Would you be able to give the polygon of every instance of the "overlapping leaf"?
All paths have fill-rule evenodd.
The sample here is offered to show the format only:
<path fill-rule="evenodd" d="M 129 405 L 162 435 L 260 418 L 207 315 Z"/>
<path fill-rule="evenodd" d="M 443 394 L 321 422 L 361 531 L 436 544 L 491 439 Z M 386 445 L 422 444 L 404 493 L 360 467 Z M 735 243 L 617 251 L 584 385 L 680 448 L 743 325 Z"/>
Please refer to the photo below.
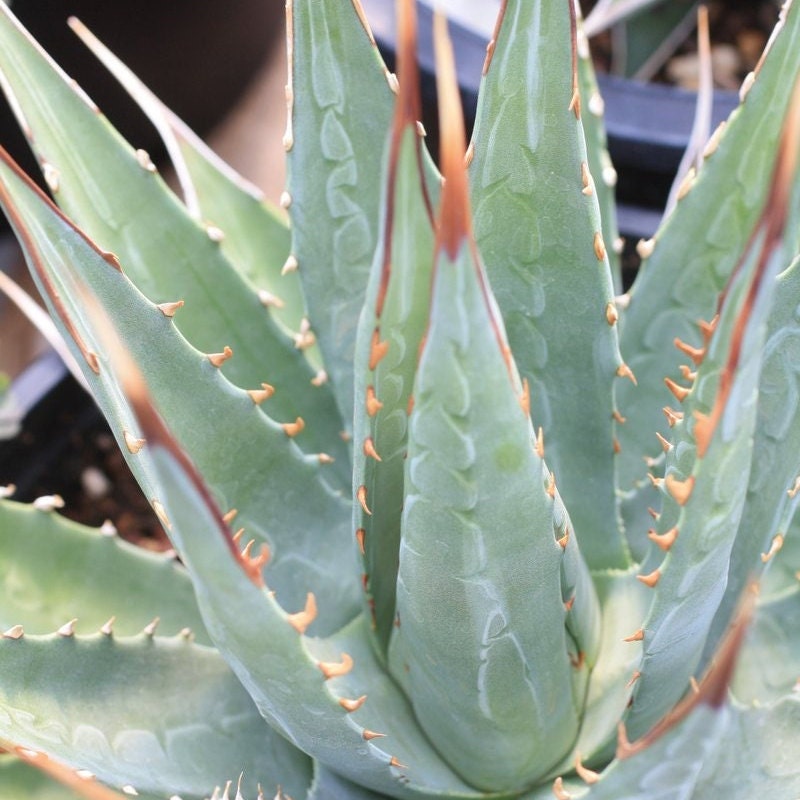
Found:
<path fill-rule="evenodd" d="M 122 635 L 134 635 L 158 617 L 162 632 L 174 634 L 185 628 L 190 629 L 197 643 L 210 644 L 197 609 L 188 575 L 172 556 L 151 553 L 121 541 L 108 526 L 103 530 L 87 528 L 51 513 L 29 506 L 3 501 L 0 506 L 0 629 L 5 631 L 19 624 L 30 633 L 45 634 L 55 631 L 71 619 L 78 618 L 84 631 L 98 630 L 112 618 L 115 631 Z"/>
<path fill-rule="evenodd" d="M 643 456 L 657 457 L 661 454 L 654 432 L 670 435 L 660 408 L 675 402 L 663 382 L 664 376 L 681 381 L 680 365 L 687 357 L 672 345 L 676 336 L 694 349 L 703 346 L 696 324 L 699 319 L 710 320 L 716 312 L 717 297 L 730 277 L 762 210 L 770 183 L 775 155 L 793 81 L 800 70 L 800 6 L 796 3 L 786 5 L 781 22 L 742 106 L 731 117 L 724 128 L 717 131 L 707 147 L 705 161 L 691 187 L 653 239 L 640 248 L 646 256 L 630 295 L 630 304 L 625 313 L 621 344 L 623 356 L 638 378 L 639 386 L 618 385 L 618 408 L 628 421 L 617 429 L 621 447 L 618 463 L 620 491 L 630 495 L 622 510 L 631 540 L 642 541 L 649 524 L 646 507 L 657 505 L 657 496 L 648 484 Z M 797 253 L 800 228 L 795 223 L 786 229 Z"/>
<path fill-rule="evenodd" d="M 114 374 L 114 363 L 86 297 L 87 290 L 103 306 L 143 373 L 166 418 L 226 509 L 239 509 L 236 524 L 246 527 L 248 536 L 269 543 L 273 550 L 272 566 L 292 565 L 293 575 L 275 579 L 274 587 L 287 603 L 301 602 L 309 588 L 318 593 L 322 607 L 319 626 L 332 631 L 354 616 L 359 600 L 357 586 L 340 578 L 353 570 L 348 504 L 327 485 L 319 457 L 303 456 L 291 438 L 292 431 L 274 422 L 257 407 L 258 398 L 232 386 L 208 358 L 188 345 L 172 324 L 171 318 L 146 300 L 117 268 L 49 204 L 7 161 L 0 164 L 0 199 L 25 247 L 26 257 L 54 316 L 85 369 L 87 378 L 149 500 L 163 501 L 159 478 L 153 474 L 149 450 Z"/>
<path fill-rule="evenodd" d="M 316 373 L 292 340 L 273 320 L 256 293 L 229 264 L 218 245 L 216 229 L 208 230 L 191 218 L 159 178 L 147 154 L 129 147 L 51 61 L 42 53 L 3 4 L 0 8 L 0 69 L 3 74 L 3 88 L 19 113 L 50 187 L 60 206 L 105 250 L 115 253 L 140 291 L 155 303 L 185 301 L 183 312 L 175 321 L 181 331 L 201 352 L 218 353 L 229 345 L 235 355 L 222 367 L 232 382 L 245 389 L 256 388 L 264 381 L 277 389 L 270 405 L 273 413 L 282 422 L 293 422 L 299 415 L 308 423 L 297 441 L 310 452 L 327 452 L 347 465 L 347 450 L 340 437 L 341 425 L 329 385 L 311 385 Z"/>
<path fill-rule="evenodd" d="M 723 296 L 717 321 L 706 328 L 706 345 L 691 392 L 686 393 L 671 445 L 667 446 L 665 477 L 658 483 L 665 496 L 663 509 L 651 537 L 655 545 L 643 566 L 643 580 L 654 588 L 654 601 L 641 629 L 645 650 L 628 719 L 633 736 L 641 736 L 682 696 L 691 675 L 700 668 L 703 647 L 726 589 L 719 577 L 727 572 L 744 507 L 750 473 L 767 321 L 772 309 L 777 275 L 791 256 L 795 231 L 784 233 L 792 188 L 797 180 L 800 121 L 800 79 L 782 127 L 781 144 L 772 187 L 746 249 Z M 784 491 L 795 471 L 793 463 L 778 480 Z"/>
<path fill-rule="evenodd" d="M 530 382 L 532 419 L 544 429 L 548 457 L 586 558 L 592 568 L 625 567 L 629 562 L 618 524 L 615 489 L 614 382 L 624 371 L 618 350 L 615 309 L 607 253 L 580 120 L 584 103 L 578 80 L 578 57 L 572 3 L 537 4 L 509 1 L 505 8 L 502 24 L 485 71 L 473 137 L 474 158 L 470 168 L 476 237 L 521 375 Z"/>
<path fill-rule="evenodd" d="M 245 773 L 244 786 L 254 794 L 257 783 L 270 787 L 281 785 L 294 796 L 303 797 L 310 782 L 310 761 L 275 732 L 265 722 L 220 655 L 212 649 L 195 645 L 184 637 L 162 639 L 144 634 L 124 640 L 101 634 L 85 638 L 62 634 L 0 638 L 0 668 L 4 677 L 0 691 L 0 738 L 25 747 L 45 751 L 56 759 L 96 774 L 100 779 L 118 787 L 127 786 L 162 794 L 179 794 L 186 798 L 206 798 L 216 787 Z"/>

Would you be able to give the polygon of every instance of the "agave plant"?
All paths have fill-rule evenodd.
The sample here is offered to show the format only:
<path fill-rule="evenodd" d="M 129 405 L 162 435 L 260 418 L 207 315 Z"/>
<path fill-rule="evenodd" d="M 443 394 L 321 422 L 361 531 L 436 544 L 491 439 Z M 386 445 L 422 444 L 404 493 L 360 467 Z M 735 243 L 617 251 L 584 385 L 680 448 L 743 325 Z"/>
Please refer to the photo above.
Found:
<path fill-rule="evenodd" d="M 573 6 L 561 0 L 506 0 L 487 56 L 476 128 L 466 148 L 445 25 L 437 23 L 442 178 L 426 153 L 418 105 L 413 2 L 398 3 L 400 58 L 397 77 L 383 66 L 358 1 L 288 2 L 288 186 L 282 200 L 290 225 L 222 164 L 77 22 L 75 27 L 149 113 L 167 142 L 185 193 L 183 204 L 164 185 L 147 153 L 131 148 L 1 7 L 0 72 L 61 212 L 3 155 L 0 165 L 0 198 L 41 290 L 179 557 L 147 554 L 117 540 L 110 522 L 97 533 L 59 518 L 56 499 L 0 504 L 0 736 L 6 748 L 91 797 L 228 797 L 238 777 L 237 797 L 393 798 L 795 798 L 800 794 L 799 595 L 794 515 L 800 470 L 798 405 L 800 9 L 786 5 L 766 57 L 742 90 L 742 105 L 708 143 L 700 170 L 686 176 L 677 205 L 653 240 L 639 243 L 643 266 L 631 291 L 615 299 L 614 229 L 599 210 L 609 204 L 613 173 L 602 147 L 601 108 Z M 24 762 L 0 760 L 7 785 L 31 786 Z"/>

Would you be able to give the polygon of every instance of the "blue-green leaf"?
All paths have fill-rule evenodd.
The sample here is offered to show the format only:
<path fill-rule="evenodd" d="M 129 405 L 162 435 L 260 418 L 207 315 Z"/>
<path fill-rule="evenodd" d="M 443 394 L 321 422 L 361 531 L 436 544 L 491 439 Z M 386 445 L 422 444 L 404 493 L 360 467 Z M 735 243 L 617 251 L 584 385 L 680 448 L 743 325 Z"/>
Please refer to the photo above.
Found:
<path fill-rule="evenodd" d="M 592 175 L 589 168 L 581 121 L 583 99 L 578 86 L 577 47 L 570 17 L 571 3 L 531 3 L 509 0 L 483 82 L 473 137 L 474 156 L 470 169 L 477 240 L 522 378 L 529 380 L 533 423 L 543 427 L 548 446 L 548 464 L 553 470 L 587 562 L 592 568 L 626 567 L 629 562 L 619 526 L 615 491 L 614 384 L 623 369 L 618 349 L 612 282 Z"/>
<path fill-rule="evenodd" d="M 76 768 L 86 769 L 116 787 L 129 786 L 163 795 L 178 794 L 188 798 L 206 798 L 216 786 L 235 779 L 244 771 L 244 790 L 253 794 L 259 781 L 267 790 L 281 786 L 294 797 L 304 797 L 310 782 L 310 761 L 268 726 L 217 651 L 194 644 L 185 636 L 163 639 L 146 634 L 124 640 L 102 634 L 83 638 L 64 632 L 43 637 L 0 638 L 0 669 L 4 677 L 0 689 L 0 738 L 41 751 Z"/>

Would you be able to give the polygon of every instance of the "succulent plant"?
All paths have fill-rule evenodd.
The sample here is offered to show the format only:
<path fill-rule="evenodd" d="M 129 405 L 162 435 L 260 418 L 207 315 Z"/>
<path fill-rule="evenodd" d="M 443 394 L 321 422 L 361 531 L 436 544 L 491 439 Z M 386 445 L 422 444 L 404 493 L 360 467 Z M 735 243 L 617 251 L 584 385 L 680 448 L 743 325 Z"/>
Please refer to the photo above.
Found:
<path fill-rule="evenodd" d="M 398 3 L 400 51 L 397 77 L 382 64 L 358 0 L 289 0 L 286 222 L 209 151 L 77 22 L 74 26 L 147 111 L 165 138 L 183 188 L 183 203 L 164 185 L 147 153 L 126 145 L 89 101 L 28 38 L 4 5 L 0 17 L 0 71 L 60 212 L 4 154 L 0 160 L 0 198 L 40 289 L 178 555 L 151 555 L 119 541 L 110 522 L 97 533 L 56 516 L 57 498 L 0 503 L 0 741 L 87 796 L 208 797 L 253 797 L 264 793 L 316 800 L 387 797 L 796 798 L 800 793 L 800 699 L 793 690 L 800 665 L 800 567 L 793 519 L 800 471 L 798 404 L 800 9 L 787 3 L 767 55 L 742 90 L 742 105 L 709 141 L 701 168 L 686 177 L 678 203 L 653 240 L 638 245 L 643 264 L 632 290 L 618 298 L 613 226 L 600 213 L 610 202 L 614 173 L 603 150 L 602 113 L 574 6 L 562 0 L 507 0 L 486 58 L 477 123 L 466 148 L 446 28 L 437 22 L 442 179 L 425 149 L 418 103 L 413 2 Z M 10 786 L 34 786 L 25 764 L 5 756 L 0 767 Z"/>

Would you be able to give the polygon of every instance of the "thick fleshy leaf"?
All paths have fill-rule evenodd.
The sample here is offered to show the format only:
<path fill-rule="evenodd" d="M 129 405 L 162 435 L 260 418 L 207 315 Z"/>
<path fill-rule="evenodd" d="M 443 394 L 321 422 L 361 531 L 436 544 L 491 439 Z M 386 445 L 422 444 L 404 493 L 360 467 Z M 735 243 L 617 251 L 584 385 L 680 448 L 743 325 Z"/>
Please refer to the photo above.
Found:
<path fill-rule="evenodd" d="M 800 700 L 791 696 L 772 706 L 756 708 L 698 706 L 691 715 L 645 750 L 625 760 L 616 762 L 604 773 L 601 781 L 586 794 L 575 796 L 593 800 L 704 800 L 713 797 L 723 797 L 727 800 L 751 800 L 757 797 L 769 797 L 775 800 L 793 800 L 800 792 L 800 753 L 796 732 L 800 723 Z"/>
<path fill-rule="evenodd" d="M 166 639 L 145 635 L 124 640 L 101 634 L 85 638 L 63 631 L 48 637 L 0 638 L 0 669 L 4 677 L 0 689 L 0 737 L 25 747 L 44 751 L 54 758 L 93 773 L 106 782 L 117 787 L 128 786 L 160 794 L 200 798 L 244 772 L 243 786 L 254 795 L 257 782 L 268 788 L 281 786 L 294 797 L 304 797 L 311 780 L 311 762 L 267 725 L 220 655 L 215 650 L 193 644 L 184 636 Z"/>
<path fill-rule="evenodd" d="M 579 737 L 568 760 L 563 765 L 564 771 L 572 769 L 576 758 L 595 766 L 604 764 L 613 755 L 618 723 L 629 703 L 633 688 L 633 676 L 641 658 L 642 651 L 641 642 L 625 640 L 645 614 L 651 601 L 648 589 L 636 579 L 633 569 L 625 572 L 613 571 L 592 574 L 601 609 L 601 637 L 597 659 L 591 673 L 585 704 L 582 710 L 582 723 Z"/>
<path fill-rule="evenodd" d="M 592 800 L 641 800 L 655 798 L 690 800 L 711 797 L 728 797 L 746 800 L 764 795 L 787 800 L 795 797 L 800 786 L 800 743 L 793 733 L 800 719 L 800 702 L 796 696 L 786 696 L 773 705 L 746 707 L 730 701 L 728 688 L 751 618 L 755 599 L 752 593 L 742 605 L 720 649 L 719 658 L 690 695 L 669 712 L 648 735 L 633 744 L 628 740 L 624 726 L 620 727 L 617 758 L 587 795 Z"/>
<path fill-rule="evenodd" d="M 299 415 L 307 423 L 297 443 L 309 452 L 327 452 L 347 465 L 348 451 L 340 437 L 341 424 L 329 385 L 311 385 L 316 373 L 291 338 L 274 322 L 255 291 L 230 265 L 220 250 L 216 228 L 207 229 L 193 220 L 157 175 L 148 155 L 125 144 L 89 102 L 38 48 L 3 4 L 0 8 L 0 65 L 4 88 L 20 115 L 57 203 L 104 249 L 116 255 L 139 290 L 155 303 L 186 302 L 175 322 L 183 334 L 202 352 L 217 353 L 229 345 L 234 355 L 221 368 L 233 383 L 245 389 L 257 388 L 265 381 L 277 389 L 270 405 L 273 415 L 282 422 L 293 422 Z M 341 487 L 350 489 L 348 481 L 341 475 Z"/>
<path fill-rule="evenodd" d="M 556 539 L 572 534 L 561 504 L 546 494 L 550 475 L 534 451 L 533 434 L 509 375 L 469 246 L 465 244 L 451 261 L 442 251 L 437 266 L 431 320 L 415 384 L 410 426 L 397 599 L 399 620 L 389 653 L 393 674 L 403 683 L 430 738 L 466 779 L 480 787 L 510 789 L 528 784 L 558 761 L 577 733 L 579 702 L 573 694 L 565 620 L 560 574 L 564 551 Z"/>
<path fill-rule="evenodd" d="M 614 384 L 624 372 L 618 349 L 613 290 L 593 179 L 589 167 L 581 122 L 582 106 L 591 99 L 580 97 L 573 3 L 540 4 L 509 0 L 484 76 L 473 136 L 474 157 L 470 168 L 476 237 L 522 378 L 530 382 L 531 412 L 535 426 L 542 426 L 548 446 L 548 464 L 553 470 L 587 562 L 592 568 L 626 567 L 629 561 L 619 527 L 615 489 Z"/>
<path fill-rule="evenodd" d="M 786 5 L 782 21 L 742 105 L 712 137 L 705 151 L 705 160 L 692 184 L 653 239 L 638 247 L 645 259 L 630 294 L 630 306 L 625 310 L 621 342 L 623 356 L 638 378 L 639 388 L 622 384 L 618 388 L 618 408 L 628 421 L 617 429 L 621 447 L 618 463 L 620 490 L 629 496 L 621 508 L 632 540 L 642 540 L 649 525 L 646 507 L 658 505 L 657 494 L 648 483 L 644 456 L 657 457 L 662 453 L 653 432 L 670 435 L 660 408 L 675 402 L 662 379 L 681 380 L 680 366 L 687 356 L 672 345 L 676 337 L 695 349 L 703 346 L 696 325 L 698 319 L 710 320 L 716 312 L 717 296 L 728 280 L 761 213 L 772 178 L 772 168 L 794 78 L 800 71 L 800 3 Z M 786 228 L 796 251 L 800 225 Z"/>
<path fill-rule="evenodd" d="M 138 416 L 150 435 L 154 463 L 164 488 L 164 517 L 191 573 L 201 612 L 211 637 L 253 699 L 262 715 L 293 744 L 355 783 L 394 797 L 424 797 L 434 792 L 472 799 L 479 795 L 452 772 L 425 738 L 398 686 L 380 666 L 361 617 L 333 638 L 317 639 L 304 636 L 318 609 L 312 595 L 303 608 L 283 609 L 261 582 L 258 562 L 238 552 L 214 503 L 196 472 L 155 415 L 141 387 L 135 388 Z M 350 691 L 339 694 L 342 685 Z"/>
<path fill-rule="evenodd" d="M 291 200 L 292 257 L 299 270 L 309 303 L 309 316 L 337 396 L 345 424 L 349 430 L 353 414 L 353 360 L 357 324 L 378 239 L 380 184 L 375 178 L 383 153 L 386 133 L 390 128 L 394 97 L 389 85 L 394 81 L 381 60 L 356 0 L 295 0 L 287 4 L 289 51 L 289 118 L 284 143 L 288 152 L 288 190 Z"/>
<path fill-rule="evenodd" d="M 642 580 L 655 588 L 653 605 L 641 628 L 645 651 L 627 720 L 632 737 L 642 736 L 687 690 L 689 677 L 699 669 L 703 648 L 726 587 L 720 576 L 726 574 L 743 510 L 751 465 L 760 373 L 763 359 L 767 320 L 771 311 L 777 274 L 789 260 L 785 249 L 794 244 L 783 239 L 790 197 L 800 159 L 800 80 L 784 124 L 771 191 L 746 250 L 722 298 L 718 318 L 706 328 L 706 346 L 692 389 L 686 392 L 671 444 L 667 446 L 665 479 L 655 479 L 664 495 L 662 511 L 652 535 L 653 548 L 643 565 Z"/>
<path fill-rule="evenodd" d="M 598 86 L 588 40 L 579 17 L 577 35 L 578 75 L 583 112 L 581 119 L 586 144 L 587 162 L 594 182 L 593 187 L 597 197 L 602 227 L 603 240 L 606 244 L 615 295 L 622 293 L 621 249 L 623 242 L 619 237 L 615 191 L 617 176 L 609 155 L 604 113 L 605 105 Z"/>
<path fill-rule="evenodd" d="M 170 634 L 189 628 L 198 643 L 210 644 L 196 605 L 190 580 L 184 568 L 170 555 L 151 553 L 120 540 L 109 526 L 98 530 L 79 525 L 55 514 L 26 505 L 3 501 L 0 505 L 0 631 L 20 624 L 28 633 L 49 634 L 71 619 L 79 618 L 81 630 L 97 630 L 114 616 L 113 629 L 119 635 L 134 635 L 158 617 L 161 631 Z"/>
<path fill-rule="evenodd" d="M 735 698 L 743 703 L 769 704 L 797 691 L 798 676 L 797 665 L 800 661 L 800 582 L 795 578 L 795 586 L 780 595 L 758 604 L 753 622 L 745 640 L 731 687 Z"/>
<path fill-rule="evenodd" d="M 397 595 L 398 618 L 389 649 L 390 669 L 410 697 L 418 720 L 438 750 L 469 783 L 489 791 L 507 791 L 527 786 L 557 764 L 577 734 L 588 669 L 596 658 L 599 617 L 594 590 L 576 546 L 570 522 L 542 459 L 542 442 L 536 443 L 527 410 L 526 396 L 510 355 L 501 321 L 471 237 L 466 178 L 462 160 L 463 140 L 452 56 L 440 17 L 436 29 L 444 185 L 441 202 L 430 317 L 414 384 L 414 404 L 410 415 Z"/>
<path fill-rule="evenodd" d="M 800 295 L 800 259 L 796 259 L 792 267 L 780 276 L 775 291 L 774 305 L 767 321 L 767 334 L 759 386 L 758 413 L 753 445 L 753 461 L 743 513 L 731 555 L 725 592 L 708 639 L 700 669 L 711 662 L 718 644 L 735 611 L 740 595 L 747 583 L 757 579 L 763 567 L 775 554 L 790 534 L 787 526 L 800 499 L 793 488 L 800 471 L 800 385 L 798 381 L 800 370 L 800 323 L 796 311 Z"/>
<path fill-rule="evenodd" d="M 379 652 L 385 654 L 395 620 L 395 602 L 409 411 L 420 347 L 428 323 L 434 243 L 432 205 L 439 199 L 430 197 L 424 181 L 422 145 L 416 125 L 420 115 L 417 85 L 415 21 L 409 13 L 412 7 L 405 3 L 401 29 L 400 92 L 390 136 L 380 238 L 361 315 L 356 345 L 356 400 L 354 424 L 354 465 L 353 482 L 358 502 L 354 502 L 354 526 L 363 558 L 368 612 L 372 618 Z"/>
<path fill-rule="evenodd" d="M 263 398 L 258 392 L 249 394 L 231 385 L 209 358 L 190 347 L 175 328 L 167 312 L 149 303 L 115 265 L 49 204 L 28 181 L 7 162 L 0 162 L 0 200 L 21 240 L 39 288 L 79 361 L 132 469 L 151 502 L 163 501 L 159 477 L 153 473 L 149 450 L 114 374 L 114 359 L 100 331 L 100 321 L 87 312 L 87 291 L 98 301 L 127 345 L 173 431 L 196 462 L 224 509 L 238 508 L 236 526 L 244 526 L 249 537 L 268 542 L 274 552 L 271 567 L 278 569 L 273 586 L 286 604 L 301 603 L 308 590 L 316 592 L 322 606 L 317 630 L 335 630 L 354 616 L 360 601 L 358 587 L 341 577 L 353 571 L 349 504 L 326 484 L 325 468 L 318 457 L 304 456 L 293 442 L 294 427 L 275 424 L 257 405 Z M 290 575 L 279 566 L 292 565 Z"/>
<path fill-rule="evenodd" d="M 290 234 L 286 220 L 281 211 L 264 200 L 262 193 L 224 162 L 147 88 L 137 77 L 78 21 L 72 18 L 69 24 L 135 100 L 159 132 L 166 146 L 175 169 L 188 210 L 199 221 L 215 225 L 224 235 L 219 245 L 232 265 L 250 282 L 276 319 L 294 336 L 298 336 L 305 313 L 305 303 L 297 272 L 283 270 L 290 248 Z"/>

